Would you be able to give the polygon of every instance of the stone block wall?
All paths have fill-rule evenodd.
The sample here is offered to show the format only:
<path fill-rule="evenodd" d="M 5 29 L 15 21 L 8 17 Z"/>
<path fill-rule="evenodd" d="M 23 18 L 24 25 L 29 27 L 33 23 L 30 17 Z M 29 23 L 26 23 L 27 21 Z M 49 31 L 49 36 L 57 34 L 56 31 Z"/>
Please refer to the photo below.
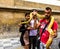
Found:
<path fill-rule="evenodd" d="M 4 7 L 10 6 L 14 6 L 14 0 L 0 0 L 0 6 L 6 6 Z"/>
<path fill-rule="evenodd" d="M 19 28 L 18 25 L 20 23 L 21 19 L 24 19 L 24 16 L 27 11 L 28 10 L 29 12 L 29 8 L 36 8 L 39 9 L 37 8 L 44 9 L 46 8 L 44 7 L 50 6 L 53 10 L 57 10 L 60 11 L 60 7 L 52 5 L 43 4 L 39 3 L 30 2 L 19 0 L 8 0 L 10 1 L 6 0 L 0 0 L 0 32 L 9 31 L 18 31 Z M 60 20 L 59 15 L 60 17 L 60 14 L 56 14 L 58 13 L 54 14 L 52 13 L 55 18 L 56 21 L 57 19 L 57 21 L 60 25 L 60 21 L 58 20 Z M 27 8 L 25 11 L 24 9 L 26 8 Z M 42 12 L 41 12 L 42 14 L 44 13 Z M 21 7 L 21 8 L 20 9 L 20 7 Z M 16 9 L 15 10 L 15 8 L 16 8 Z M 23 10 L 22 9 L 23 7 Z M 16 10 L 17 10 L 17 11 L 16 12 Z M 59 27 L 60 29 L 60 26 Z M 18 28 L 18 29 L 17 30 L 17 28 Z M 24 8 L 24 7 L 25 7 L 25 8 Z"/>

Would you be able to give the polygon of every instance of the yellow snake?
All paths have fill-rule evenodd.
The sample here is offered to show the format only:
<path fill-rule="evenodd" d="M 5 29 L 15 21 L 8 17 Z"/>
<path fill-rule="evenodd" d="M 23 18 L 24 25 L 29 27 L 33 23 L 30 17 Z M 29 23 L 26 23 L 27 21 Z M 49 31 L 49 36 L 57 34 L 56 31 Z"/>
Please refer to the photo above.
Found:
<path fill-rule="evenodd" d="M 47 28 L 51 36 L 52 35 L 54 34 L 54 33 L 51 28 L 53 24 L 54 20 L 54 17 L 51 17 L 51 20 Z M 49 49 L 49 47 L 51 44 L 53 40 L 53 38 L 49 36 L 49 38 L 46 44 L 46 49 Z M 29 23 L 32 19 L 33 18 L 32 13 L 31 11 L 30 15 L 30 19 L 29 20 L 25 22 L 21 22 L 21 24 Z M 41 16 L 41 15 L 37 13 L 37 15 L 36 13 L 37 17 L 41 18 L 41 19 L 45 17 L 46 16 Z"/>

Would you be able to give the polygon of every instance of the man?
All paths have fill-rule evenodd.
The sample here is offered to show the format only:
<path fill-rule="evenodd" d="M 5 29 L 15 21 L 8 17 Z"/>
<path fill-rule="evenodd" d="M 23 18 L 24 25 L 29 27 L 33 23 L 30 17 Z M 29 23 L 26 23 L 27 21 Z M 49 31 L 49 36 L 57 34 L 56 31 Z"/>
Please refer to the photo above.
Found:
<path fill-rule="evenodd" d="M 51 35 L 48 30 L 47 27 L 49 25 L 51 18 L 52 9 L 50 7 L 46 7 L 45 12 L 44 16 L 45 14 L 45 18 L 41 19 L 37 26 L 37 29 L 40 25 L 40 33 L 39 31 L 40 37 L 40 49 L 48 49 L 46 46 L 47 43 L 50 37 L 53 39 L 54 38 L 57 36 L 57 32 L 58 26 L 57 22 L 55 20 L 51 28 L 54 33 L 54 35 Z M 34 15 L 38 14 L 36 13 L 38 12 L 33 12 Z"/>
<path fill-rule="evenodd" d="M 29 40 L 28 31 L 27 27 L 28 29 L 28 24 L 22 24 L 18 26 L 20 26 L 19 32 L 20 30 L 21 34 L 20 39 L 21 44 L 24 48 L 25 49 L 29 49 Z M 25 16 L 25 20 L 21 21 L 23 22 L 29 20 L 29 14 L 31 13 L 26 13 Z"/>

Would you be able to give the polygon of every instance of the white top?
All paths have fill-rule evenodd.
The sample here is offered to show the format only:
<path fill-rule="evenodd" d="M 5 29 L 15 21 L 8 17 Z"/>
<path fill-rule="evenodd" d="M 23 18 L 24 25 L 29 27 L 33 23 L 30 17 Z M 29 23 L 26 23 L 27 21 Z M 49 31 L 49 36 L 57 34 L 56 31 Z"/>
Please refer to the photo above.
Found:
<path fill-rule="evenodd" d="M 35 29 L 31 30 L 30 31 L 29 37 L 30 36 L 36 36 L 37 34 L 37 29 L 33 30 Z M 34 27 L 34 20 L 33 18 L 30 22 L 30 26 L 33 27 Z M 36 20 L 37 25 L 38 24 L 38 20 Z"/>

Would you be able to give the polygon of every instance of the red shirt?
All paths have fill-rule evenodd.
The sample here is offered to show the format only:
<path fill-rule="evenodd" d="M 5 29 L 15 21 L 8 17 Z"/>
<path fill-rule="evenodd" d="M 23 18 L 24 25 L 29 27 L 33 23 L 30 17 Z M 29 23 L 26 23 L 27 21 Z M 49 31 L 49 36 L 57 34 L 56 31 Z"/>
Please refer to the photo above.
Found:
<path fill-rule="evenodd" d="M 40 41 L 46 44 L 47 40 L 48 42 L 49 37 L 49 33 L 45 28 L 45 30 L 42 35 L 41 37 L 41 34 L 43 29 L 48 22 L 47 23 L 46 19 L 42 19 L 44 20 L 40 20 L 40 24 L 41 24 L 40 28 L 40 32 L 41 40 Z M 53 30 L 57 30 L 58 26 L 57 22 L 55 20 L 51 29 Z M 47 27 L 46 26 L 46 28 L 47 28 Z"/>

